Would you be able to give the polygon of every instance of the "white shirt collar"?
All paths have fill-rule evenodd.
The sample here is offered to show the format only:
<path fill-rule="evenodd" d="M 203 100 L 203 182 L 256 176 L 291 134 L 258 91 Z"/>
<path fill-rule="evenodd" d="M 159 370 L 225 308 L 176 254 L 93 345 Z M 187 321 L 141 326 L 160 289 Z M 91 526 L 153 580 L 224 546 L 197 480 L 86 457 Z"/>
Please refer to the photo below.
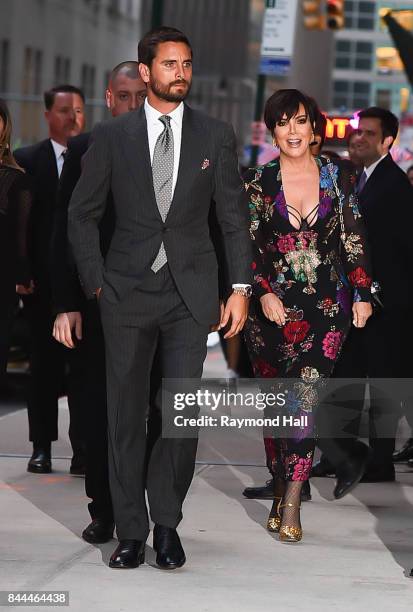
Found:
<path fill-rule="evenodd" d="M 64 151 L 66 151 L 67 147 L 64 146 L 52 139 L 50 139 L 50 141 L 54 150 L 55 156 L 57 161 L 59 159 Z"/>
<path fill-rule="evenodd" d="M 367 180 L 371 176 L 375 169 L 382 160 L 386 158 L 388 154 L 385 154 L 378 160 L 372 164 L 369 167 L 365 167 L 364 170 L 367 176 Z"/>
<path fill-rule="evenodd" d="M 150 105 L 147 98 L 145 99 L 144 108 L 146 117 L 148 125 L 153 124 L 158 125 L 159 121 L 159 117 L 165 114 L 160 112 Z M 178 127 L 182 126 L 183 115 L 184 111 L 184 104 L 182 101 L 175 110 L 167 114 Z"/>

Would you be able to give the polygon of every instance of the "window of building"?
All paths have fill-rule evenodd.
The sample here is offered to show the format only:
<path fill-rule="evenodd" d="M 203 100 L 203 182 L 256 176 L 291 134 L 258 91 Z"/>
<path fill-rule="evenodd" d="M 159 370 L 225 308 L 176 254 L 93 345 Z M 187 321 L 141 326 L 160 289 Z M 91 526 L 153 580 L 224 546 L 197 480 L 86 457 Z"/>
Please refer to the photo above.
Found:
<path fill-rule="evenodd" d="M 62 56 L 55 56 L 54 73 L 54 84 L 57 85 L 66 84 L 70 82 L 71 62 L 69 58 L 65 58 Z"/>
<path fill-rule="evenodd" d="M 376 92 L 376 106 L 389 110 L 391 109 L 392 95 L 392 93 L 390 89 L 377 89 Z"/>
<path fill-rule="evenodd" d="M 371 70 L 372 66 L 373 48 L 373 44 L 367 41 L 337 40 L 336 44 L 335 63 L 336 68 L 344 69 L 367 70 Z"/>
<path fill-rule="evenodd" d="M 31 93 L 32 70 L 33 70 L 32 66 L 33 62 L 33 51 L 31 47 L 26 47 L 24 53 L 23 69 L 22 80 L 22 93 L 26 95 Z"/>
<path fill-rule="evenodd" d="M 8 89 L 8 81 L 9 73 L 8 75 L 9 67 L 9 40 L 2 40 L 0 43 L 0 91 L 5 93 Z"/>
<path fill-rule="evenodd" d="M 42 91 L 42 66 L 43 54 L 41 50 L 36 50 L 34 53 L 34 66 L 33 93 L 39 95 Z"/>
<path fill-rule="evenodd" d="M 345 28 L 347 29 L 370 30 L 375 30 L 376 8 L 376 1 L 346 0 L 344 4 L 345 14 Z"/>
<path fill-rule="evenodd" d="M 366 107 L 370 105 L 371 85 L 369 82 L 359 81 L 353 81 L 335 80 L 333 86 L 333 106 L 338 109 L 349 110 L 355 110 Z"/>
<path fill-rule="evenodd" d="M 95 93 L 95 67 L 87 64 L 83 64 L 81 70 L 81 87 L 84 93 L 86 98 L 93 98 Z"/>

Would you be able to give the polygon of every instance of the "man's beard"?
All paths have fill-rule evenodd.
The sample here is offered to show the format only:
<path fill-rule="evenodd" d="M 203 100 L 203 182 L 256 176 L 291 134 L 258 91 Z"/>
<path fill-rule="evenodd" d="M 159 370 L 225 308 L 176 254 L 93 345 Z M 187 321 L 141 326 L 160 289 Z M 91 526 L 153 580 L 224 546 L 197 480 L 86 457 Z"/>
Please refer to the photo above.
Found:
<path fill-rule="evenodd" d="M 185 80 L 176 81 L 167 85 L 163 85 L 158 81 L 154 78 L 152 76 L 149 85 L 153 92 L 158 98 L 168 102 L 180 102 L 184 100 L 188 96 L 190 89 L 191 85 L 192 84 Z M 186 91 L 182 92 L 173 92 L 171 88 L 175 85 L 182 85 L 187 85 Z"/>

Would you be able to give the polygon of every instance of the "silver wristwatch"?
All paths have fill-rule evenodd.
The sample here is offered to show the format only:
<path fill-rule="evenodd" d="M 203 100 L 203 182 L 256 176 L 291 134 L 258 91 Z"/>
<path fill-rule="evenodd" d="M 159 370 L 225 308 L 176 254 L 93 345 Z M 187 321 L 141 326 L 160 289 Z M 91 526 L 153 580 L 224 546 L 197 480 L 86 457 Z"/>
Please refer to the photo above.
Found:
<path fill-rule="evenodd" d="M 252 294 L 252 288 L 249 284 L 248 286 L 243 286 L 233 287 L 233 293 L 240 295 L 247 298 L 250 298 Z"/>

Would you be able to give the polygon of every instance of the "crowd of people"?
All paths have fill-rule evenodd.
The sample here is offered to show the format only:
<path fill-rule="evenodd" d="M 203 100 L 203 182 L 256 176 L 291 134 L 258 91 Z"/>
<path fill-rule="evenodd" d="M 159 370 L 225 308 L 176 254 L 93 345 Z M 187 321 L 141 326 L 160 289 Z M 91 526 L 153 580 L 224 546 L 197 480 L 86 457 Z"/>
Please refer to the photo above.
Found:
<path fill-rule="evenodd" d="M 31 331 L 30 382 L 27 405 L 32 454 L 26 470 L 36 475 L 52 471 L 52 444 L 58 437 L 58 398 L 67 393 L 70 416 L 71 474 L 84 475 L 91 519 L 81 537 L 96 545 L 111 540 L 115 527 L 119 543 L 108 564 L 114 568 L 138 567 L 142 562 L 149 530 L 148 501 L 158 566 L 163 569 L 179 569 L 187 559 L 176 529 L 182 517 L 182 506 L 193 476 L 197 446 L 197 437 L 176 438 L 162 432 L 161 379 L 200 379 L 210 330 L 220 330 L 229 369 L 237 376 L 252 373 L 258 379 L 293 379 L 299 382 L 294 414 L 323 414 L 315 393 L 311 404 L 299 399 L 322 378 L 349 378 L 359 380 L 358 390 L 351 398 L 352 422 L 340 422 L 340 405 L 331 437 L 316 437 L 313 426 L 282 439 L 266 429 L 264 447 L 270 479 L 264 486 L 245 488 L 244 496 L 274 500 L 266 527 L 286 543 L 302 540 L 300 502 L 311 499 L 309 476 L 336 475 L 335 498 L 342 498 L 360 482 L 382 482 L 395 480 L 394 461 L 413 461 L 413 434 L 402 449 L 394 451 L 398 420 L 405 415 L 413 429 L 413 419 L 406 405 L 391 410 L 370 392 L 368 445 L 358 439 L 366 378 L 409 378 L 409 322 L 412 300 L 409 277 L 413 256 L 409 233 L 413 196 L 412 168 L 405 174 L 390 157 L 399 122 L 390 111 L 375 107 L 364 109 L 348 142 L 349 159 L 341 160 L 336 153 L 323 151 L 326 121 L 315 100 L 296 89 L 277 90 L 266 102 L 264 118 L 275 148 L 273 161 L 240 174 L 233 127 L 193 109 L 185 103 L 192 82 L 192 48 L 186 35 L 173 28 L 161 27 L 146 34 L 138 45 L 138 61 L 124 61 L 111 71 L 105 101 L 113 118 L 85 133 L 84 92 L 71 85 L 56 86 L 44 94 L 48 138 L 35 145 L 11 151 L 11 118 L 5 102 L 0 103 L 0 239 L 3 293 L 0 321 L 0 375 L 4 378 L 16 297 L 22 300 Z M 316 443 L 322 451 L 320 462 L 312 465 Z"/>

